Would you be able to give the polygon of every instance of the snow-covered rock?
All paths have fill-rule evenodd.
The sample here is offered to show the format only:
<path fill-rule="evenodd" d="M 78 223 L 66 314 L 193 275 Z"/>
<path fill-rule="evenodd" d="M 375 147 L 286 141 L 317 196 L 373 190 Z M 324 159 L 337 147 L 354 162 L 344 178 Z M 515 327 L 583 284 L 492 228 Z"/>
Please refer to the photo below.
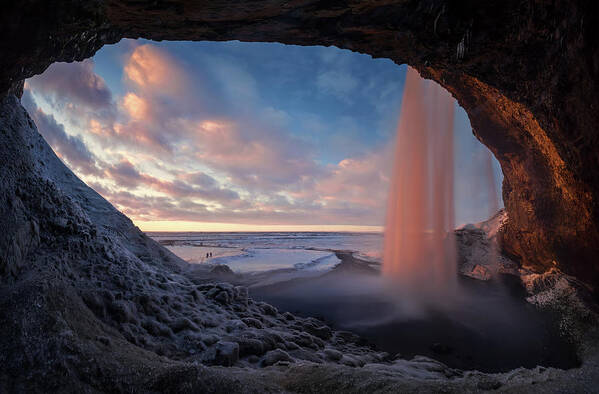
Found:
<path fill-rule="evenodd" d="M 518 265 L 502 253 L 498 244 L 498 234 L 508 219 L 507 214 L 505 210 L 501 210 L 495 215 L 487 221 L 474 224 L 469 224 L 455 230 L 457 246 L 458 267 L 460 274 L 475 279 L 486 281 L 500 273 L 504 273 L 518 275 Z"/>

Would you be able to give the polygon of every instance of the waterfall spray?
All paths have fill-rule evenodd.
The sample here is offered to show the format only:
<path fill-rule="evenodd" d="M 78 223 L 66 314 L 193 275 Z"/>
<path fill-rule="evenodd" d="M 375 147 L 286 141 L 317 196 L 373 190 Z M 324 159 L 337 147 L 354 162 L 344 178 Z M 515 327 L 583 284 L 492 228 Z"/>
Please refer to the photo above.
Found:
<path fill-rule="evenodd" d="M 456 274 L 455 244 L 452 231 L 455 223 L 454 192 L 454 163 L 453 140 L 454 100 L 449 93 L 436 83 L 422 79 L 414 69 L 408 67 L 397 137 L 392 183 L 390 190 L 387 210 L 383 262 L 383 274 L 399 283 L 401 288 L 412 293 L 424 292 L 428 293 L 445 294 L 455 288 Z"/>

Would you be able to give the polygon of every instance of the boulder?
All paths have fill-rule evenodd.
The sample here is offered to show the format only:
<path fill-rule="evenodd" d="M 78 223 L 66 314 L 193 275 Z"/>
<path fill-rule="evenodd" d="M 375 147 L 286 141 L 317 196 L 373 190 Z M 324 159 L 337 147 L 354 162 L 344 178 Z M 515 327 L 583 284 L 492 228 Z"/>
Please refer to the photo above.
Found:
<path fill-rule="evenodd" d="M 294 362 L 295 360 L 286 352 L 280 349 L 276 349 L 271 351 L 267 352 L 262 361 L 262 366 L 268 366 L 273 365 L 278 362 L 284 361 L 289 362 Z"/>
<path fill-rule="evenodd" d="M 218 341 L 216 344 L 214 364 L 224 366 L 231 366 L 235 364 L 239 359 L 239 346 L 236 342 Z"/>

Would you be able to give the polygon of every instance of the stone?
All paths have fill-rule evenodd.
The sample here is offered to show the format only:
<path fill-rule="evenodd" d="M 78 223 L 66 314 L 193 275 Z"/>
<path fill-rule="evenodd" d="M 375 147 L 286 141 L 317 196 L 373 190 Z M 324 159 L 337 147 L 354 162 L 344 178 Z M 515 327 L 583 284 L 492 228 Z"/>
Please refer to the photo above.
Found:
<path fill-rule="evenodd" d="M 241 318 L 242 322 L 246 324 L 248 327 L 252 327 L 260 329 L 264 328 L 263 327 L 262 323 L 258 320 L 253 318 Z"/>
<path fill-rule="evenodd" d="M 289 312 L 285 312 L 284 314 L 283 312 L 283 317 L 286 319 L 284 320 L 291 321 L 295 320 L 295 316 Z"/>
<path fill-rule="evenodd" d="M 210 272 L 218 276 L 223 275 L 234 275 L 233 271 L 226 265 L 222 264 L 218 264 L 213 267 Z"/>
<path fill-rule="evenodd" d="M 327 326 L 323 325 L 318 326 L 312 322 L 308 322 L 304 324 L 304 329 L 309 333 L 314 336 L 323 340 L 327 340 L 331 338 L 332 334 L 332 333 L 331 329 Z"/>
<path fill-rule="evenodd" d="M 492 275 L 490 271 L 485 267 L 481 265 L 477 264 L 468 272 L 466 272 L 463 274 L 474 279 L 485 281 L 487 281 L 491 279 Z"/>
<path fill-rule="evenodd" d="M 214 363 L 217 365 L 226 366 L 233 366 L 239 359 L 239 346 L 236 342 L 218 341 L 216 344 Z"/>
<path fill-rule="evenodd" d="M 262 360 L 262 366 L 270 366 L 282 361 L 290 362 L 294 362 L 294 359 L 286 352 L 280 349 L 275 349 L 267 352 Z"/>
<path fill-rule="evenodd" d="M 363 365 L 358 359 L 351 355 L 343 355 L 339 362 L 342 364 L 353 367 L 359 367 Z"/>
<path fill-rule="evenodd" d="M 192 322 L 189 319 L 185 318 L 179 318 L 175 320 L 170 324 L 171 329 L 176 333 L 177 333 L 184 330 L 199 331 L 199 328 Z"/>
<path fill-rule="evenodd" d="M 328 359 L 334 361 L 338 361 L 342 359 L 343 355 L 340 351 L 330 348 L 325 348 L 324 351 L 324 353 L 327 358 Z"/>
<path fill-rule="evenodd" d="M 252 355 L 260 356 L 265 353 L 265 348 L 263 342 L 257 339 L 251 338 L 240 338 L 235 340 L 239 346 L 239 356 L 244 357 Z"/>
<path fill-rule="evenodd" d="M 227 291 L 220 291 L 214 298 L 214 299 L 222 304 L 229 304 L 230 302 L 230 297 Z"/>
<path fill-rule="evenodd" d="M 244 322 L 238 319 L 233 319 L 235 320 L 230 320 L 226 323 L 225 328 L 228 333 L 232 332 L 233 331 L 239 331 L 246 330 L 248 327 Z"/>
<path fill-rule="evenodd" d="M 278 312 L 276 308 L 269 304 L 262 302 L 259 306 L 263 312 L 264 313 L 267 315 L 274 316 L 276 316 Z"/>

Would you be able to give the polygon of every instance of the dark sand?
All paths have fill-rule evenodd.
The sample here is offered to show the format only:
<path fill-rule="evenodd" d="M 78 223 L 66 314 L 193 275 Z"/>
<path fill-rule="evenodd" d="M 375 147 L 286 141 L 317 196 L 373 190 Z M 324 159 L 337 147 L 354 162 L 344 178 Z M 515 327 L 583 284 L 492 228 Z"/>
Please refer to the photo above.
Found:
<path fill-rule="evenodd" d="M 302 316 L 310 316 L 320 318 L 336 329 L 352 331 L 360 335 L 377 348 L 393 355 L 399 353 L 404 358 L 410 359 L 415 355 L 425 355 L 439 360 L 454 368 L 478 370 L 488 372 L 501 372 L 520 367 L 550 366 L 566 369 L 580 365 L 574 348 L 560 336 L 552 316 L 537 309 L 525 301 L 525 293 L 517 277 L 502 275 L 497 279 L 486 282 L 465 278 L 459 278 L 462 295 L 459 303 L 443 310 L 428 308 L 419 316 L 394 313 L 396 305 L 375 288 L 377 272 L 370 264 L 355 258 L 349 253 L 342 252 L 337 255 L 343 261 L 336 269 L 317 278 L 293 280 L 250 289 L 251 296 Z"/>

